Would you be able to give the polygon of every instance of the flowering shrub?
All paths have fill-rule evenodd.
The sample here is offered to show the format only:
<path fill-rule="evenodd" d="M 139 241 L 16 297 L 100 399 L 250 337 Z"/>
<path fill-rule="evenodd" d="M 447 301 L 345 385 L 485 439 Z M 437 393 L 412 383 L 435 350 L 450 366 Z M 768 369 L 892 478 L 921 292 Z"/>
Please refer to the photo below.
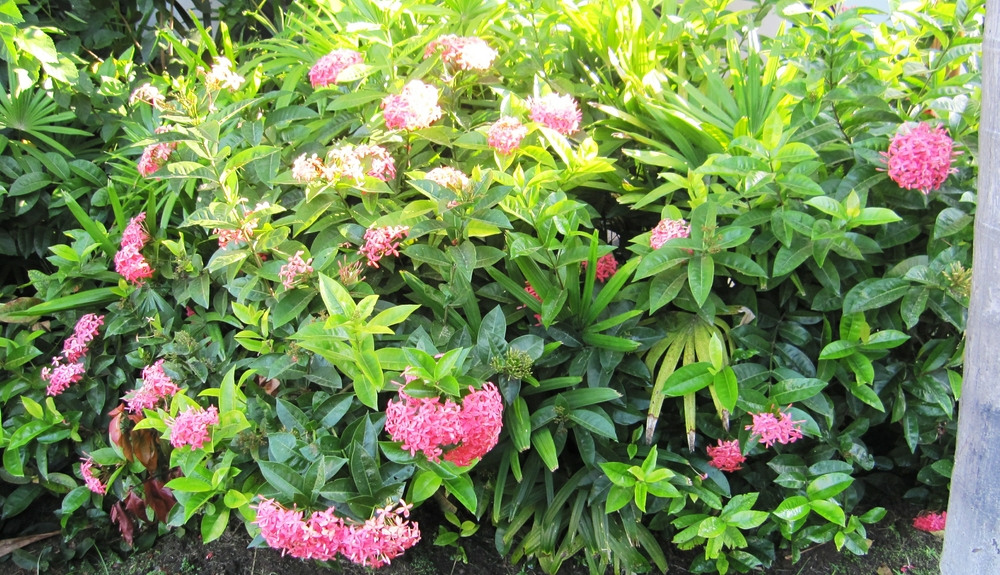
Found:
<path fill-rule="evenodd" d="M 913 470 L 920 483 L 906 494 L 935 508 L 950 475 L 954 408 L 961 391 L 961 345 L 967 311 L 976 154 L 979 3 L 959 11 L 931 8 L 944 31 L 925 29 L 908 13 L 855 31 L 862 9 L 783 7 L 789 33 L 742 48 L 732 27 L 740 17 L 701 2 L 685 2 L 652 19 L 636 3 L 586 3 L 535 21 L 521 3 L 474 6 L 460 20 L 447 10 L 318 4 L 290 11 L 278 37 L 241 46 L 170 38 L 177 72 L 136 82 L 125 128 L 134 142 L 112 166 L 111 183 L 106 218 L 68 232 L 69 243 L 52 248 L 50 273 L 32 273 L 35 300 L 8 303 L 0 359 L 8 371 L 2 440 L 5 475 L 65 495 L 59 514 L 70 536 L 92 522 L 118 527 L 128 545 L 139 535 L 196 522 L 206 542 L 240 521 L 262 544 L 303 559 L 347 560 L 375 568 L 400 555 L 422 536 L 408 511 L 437 494 L 498 529 L 497 547 L 517 560 L 530 556 L 548 574 L 578 552 L 593 572 L 666 570 L 663 542 L 701 551 L 692 572 L 746 572 L 820 542 L 866 553 L 866 527 L 885 513 L 862 498 L 891 469 Z M 963 46 L 924 49 L 943 35 Z M 935 70 L 920 79 L 890 71 Z M 908 38 L 913 51 L 894 50 L 898 37 Z M 531 36 L 537 49 L 506 40 Z"/>

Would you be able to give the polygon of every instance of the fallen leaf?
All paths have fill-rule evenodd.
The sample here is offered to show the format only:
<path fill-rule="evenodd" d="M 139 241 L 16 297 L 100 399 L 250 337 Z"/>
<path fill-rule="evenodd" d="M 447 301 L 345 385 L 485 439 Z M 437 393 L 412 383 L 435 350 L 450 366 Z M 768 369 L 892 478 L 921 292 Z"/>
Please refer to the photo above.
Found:
<path fill-rule="evenodd" d="M 16 538 L 0 540 L 0 557 L 1 557 L 32 543 L 54 536 L 59 535 L 61 531 L 56 531 L 47 533 L 25 536 Z"/>
<path fill-rule="evenodd" d="M 890 567 L 885 564 L 883 564 L 877 568 L 877 575 L 893 575 L 893 571 Z"/>

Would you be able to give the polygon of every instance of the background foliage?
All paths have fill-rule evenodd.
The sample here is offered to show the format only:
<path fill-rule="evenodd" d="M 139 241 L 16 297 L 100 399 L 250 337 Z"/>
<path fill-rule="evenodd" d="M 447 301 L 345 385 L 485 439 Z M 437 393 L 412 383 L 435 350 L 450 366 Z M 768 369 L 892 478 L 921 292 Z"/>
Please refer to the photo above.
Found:
<path fill-rule="evenodd" d="M 159 3 L 123 4 L 119 15 L 77 1 L 65 18 L 58 4 L 0 6 L 6 80 L 0 99 L 0 251 L 13 264 L 4 268 L 0 373 L 3 521 L 15 518 L 46 492 L 62 498 L 57 514 L 76 554 L 113 523 L 133 545 L 146 545 L 166 528 L 190 525 L 210 541 L 236 520 L 255 533 L 253 504 L 257 495 L 362 521 L 387 503 L 424 501 L 440 490 L 467 517 L 497 525 L 497 549 L 517 560 L 529 557 L 548 573 L 577 556 L 599 574 L 609 565 L 632 572 L 665 569 L 664 545 L 704 549 L 692 572 L 743 571 L 828 540 L 859 555 L 868 549 L 865 527 L 882 516 L 872 491 L 901 492 L 931 508 L 942 507 L 950 474 L 968 298 L 976 170 L 982 2 L 893 4 L 890 14 L 831 3 L 766 2 L 742 12 L 714 2 L 353 2 L 226 6 L 204 25 Z M 470 469 L 409 454 L 383 432 L 384 411 L 407 367 L 421 369 L 425 393 L 458 396 L 465 385 L 494 381 L 504 397 L 504 428 L 498 446 Z M 900 188 L 885 175 L 881 153 L 902 124 L 921 120 L 946 127 L 956 144 L 956 173 L 930 195 Z M 305 186 L 290 174 L 294 159 L 344 143 L 384 145 L 397 162 L 395 179 Z M 81 381 L 53 399 L 39 376 L 82 313 L 106 315 Z M 415 78 L 439 87 L 444 117 L 428 129 L 387 131 L 379 102 Z M 184 392 L 134 421 L 114 411 L 146 366 L 159 359 Z M 456 71 L 423 51 L 438 36 L 449 33 L 484 38 L 500 54 L 488 72 Z M 174 449 L 161 436 L 171 415 L 192 404 L 218 406 L 221 423 L 204 449 Z M 151 240 L 144 252 L 156 274 L 139 288 L 114 273 L 113 257 L 127 222 L 142 211 Z M 582 130 L 566 137 L 529 120 L 529 96 L 572 94 L 583 111 Z M 806 438 L 766 450 L 747 429 L 755 412 L 789 411 Z M 400 255 L 368 268 L 359 252 L 366 228 L 408 225 Z M 313 89 L 309 67 L 334 48 L 358 49 L 365 61 L 335 85 Z M 518 150 L 507 157 L 490 150 L 485 131 L 502 115 L 519 117 L 530 130 Z M 737 438 L 747 462 L 727 474 L 709 465 L 705 447 Z M 651 250 L 648 233 L 662 218 L 689 220 L 691 236 Z M 225 57 L 247 81 L 236 91 L 210 89 L 204 71 Z M 135 165 L 146 145 L 176 142 L 170 161 L 149 179 Z M 280 267 L 300 250 L 314 268 L 294 288 L 281 286 Z M 84 454 L 99 464 L 108 495 L 94 495 L 81 483 L 78 463 Z M 472 181 L 463 189 L 446 188 L 425 177 L 442 164 L 462 170 Z M 168 97 L 164 110 L 128 100 L 132 91 L 149 81 Z M 220 248 L 217 231 L 242 229 L 257 219 L 250 239 Z M 611 253 L 618 273 L 598 282 L 596 261 Z M 783 22 L 773 39 L 756 32 L 767 13 Z"/>

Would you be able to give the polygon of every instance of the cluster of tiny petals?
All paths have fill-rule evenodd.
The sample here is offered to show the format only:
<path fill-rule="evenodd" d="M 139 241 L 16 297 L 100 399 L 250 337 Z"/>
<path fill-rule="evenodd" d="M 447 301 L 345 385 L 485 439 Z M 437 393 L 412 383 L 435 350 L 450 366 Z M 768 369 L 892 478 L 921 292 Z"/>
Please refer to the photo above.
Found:
<path fill-rule="evenodd" d="M 604 282 L 616 273 L 618 265 L 618 263 L 613 254 L 609 253 L 599 258 L 596 263 L 596 279 L 599 281 Z M 582 263 L 582 267 L 586 269 L 590 263 L 585 259 Z"/>
<path fill-rule="evenodd" d="M 177 142 L 160 142 L 146 146 L 137 164 L 137 169 L 142 176 L 147 178 L 160 169 L 168 161 L 171 154 L 177 147 Z"/>
<path fill-rule="evenodd" d="M 153 271 L 141 252 L 149 238 L 142 226 L 146 216 L 144 211 L 137 216 L 131 219 L 123 233 L 119 251 L 115 255 L 114 259 L 117 272 L 128 281 L 136 285 L 142 285 L 144 279 L 152 277 Z"/>
<path fill-rule="evenodd" d="M 662 219 L 652 231 L 650 241 L 650 246 L 654 249 L 658 249 L 670 239 L 681 238 L 687 238 L 690 234 L 690 225 L 683 219 Z"/>
<path fill-rule="evenodd" d="M 726 472 L 733 472 L 741 469 L 741 464 L 745 462 L 745 458 L 742 454 L 738 440 L 724 441 L 720 439 L 716 447 L 710 446 L 706 448 L 707 453 L 711 459 L 708 464 Z"/>
<path fill-rule="evenodd" d="M 310 69 L 309 76 L 313 88 L 324 87 L 336 83 L 340 74 L 349 67 L 363 63 L 363 55 L 356 51 L 349 49 L 337 49 L 319 59 L 315 65 Z"/>
<path fill-rule="evenodd" d="M 263 499 L 256 507 L 257 518 L 254 522 L 261 530 L 261 535 L 269 546 L 299 559 L 331 561 L 339 554 L 357 564 L 372 568 L 384 566 L 418 542 L 420 538 L 419 525 L 408 520 L 410 506 L 400 499 L 399 507 L 390 506 L 376 510 L 375 516 L 361 524 L 349 524 L 335 515 L 332 507 L 324 511 L 313 512 L 308 519 L 304 519 L 304 512 L 294 509 L 286 509 L 273 500 Z"/>
<path fill-rule="evenodd" d="M 327 154 L 325 160 L 320 158 L 315 154 L 309 155 L 303 154 L 293 162 L 292 177 L 303 184 L 324 179 L 327 183 L 335 183 L 343 179 L 352 179 L 355 183 L 362 184 L 367 175 L 386 182 L 396 177 L 396 170 L 394 159 L 384 147 L 376 145 L 362 145 L 356 146 L 345 144 L 332 149 Z"/>
<path fill-rule="evenodd" d="M 922 514 L 914 518 L 913 523 L 914 528 L 919 530 L 933 533 L 943 531 L 946 524 L 947 512 L 931 513 Z"/>
<path fill-rule="evenodd" d="M 245 80 L 243 77 L 233 71 L 231 61 L 223 57 L 219 57 L 215 59 L 215 63 L 211 69 L 206 75 L 205 79 L 207 87 L 211 90 L 218 90 L 222 88 L 232 91 L 239 90 Z"/>
<path fill-rule="evenodd" d="M 48 383 L 46 394 L 50 396 L 56 396 L 61 394 L 71 385 L 79 381 L 85 373 L 86 370 L 83 362 L 61 364 L 54 360 L 55 367 L 51 368 L 47 367 L 42 368 L 41 373 L 42 380 L 47 381 Z"/>
<path fill-rule="evenodd" d="M 469 387 L 470 394 L 463 398 L 461 412 L 459 416 L 461 444 L 444 454 L 444 458 L 460 466 L 468 466 L 476 459 L 482 457 L 496 446 L 502 427 L 503 402 L 499 392 L 494 384 L 486 382 L 479 391 Z"/>
<path fill-rule="evenodd" d="M 927 123 L 921 123 L 911 129 L 901 129 L 894 137 L 887 152 L 881 154 L 886 160 L 888 176 L 902 188 L 919 190 L 925 194 L 938 189 L 951 173 L 956 173 L 956 169 L 952 168 L 953 153 L 953 142 L 943 127 L 939 126 L 932 129 Z"/>
<path fill-rule="evenodd" d="M 572 134 L 578 130 L 582 118 L 582 114 L 575 99 L 568 95 L 560 95 L 552 93 L 541 97 L 529 97 L 527 104 L 530 109 L 530 116 L 531 120 L 565 135 Z"/>
<path fill-rule="evenodd" d="M 131 95 L 129 101 L 130 105 L 133 105 L 137 102 L 143 102 L 149 104 L 155 108 L 162 109 L 165 102 L 165 98 L 161 93 L 158 88 L 149 83 L 145 83 L 144 85 L 134 91 Z"/>
<path fill-rule="evenodd" d="M 398 250 L 401 240 L 407 237 L 409 230 L 409 226 L 389 226 L 380 228 L 371 228 L 366 231 L 364 237 L 364 244 L 358 252 L 367 258 L 369 266 L 379 268 L 378 262 L 384 257 L 391 255 L 396 257 L 400 256 Z"/>
<path fill-rule="evenodd" d="M 489 127 L 487 134 L 487 140 L 489 145 L 501 154 L 507 155 L 519 147 L 521 142 L 528 132 L 528 130 L 517 118 L 509 116 L 503 116 Z"/>
<path fill-rule="evenodd" d="M 440 49 L 442 61 L 456 69 L 465 70 L 486 70 L 490 68 L 498 55 L 484 40 L 478 37 L 465 37 L 453 35 L 446 35 L 438 38 L 429 44 L 425 50 L 424 57 L 429 57 Z"/>
<path fill-rule="evenodd" d="M 126 399 L 127 408 L 130 413 L 139 413 L 145 409 L 152 409 L 161 399 L 171 397 L 179 391 L 179 387 L 174 382 L 165 372 L 162 366 L 165 360 L 161 359 L 154 363 L 143 368 L 142 375 L 143 385 Z"/>
<path fill-rule="evenodd" d="M 792 443 L 803 437 L 799 424 L 804 421 L 792 421 L 790 413 L 780 412 L 778 416 L 769 412 L 764 412 L 757 414 L 751 414 L 753 418 L 753 424 L 745 427 L 746 430 L 751 431 L 753 436 L 759 436 L 759 442 L 769 448 L 776 443 L 787 444 Z"/>
<path fill-rule="evenodd" d="M 382 106 L 387 129 L 396 129 L 415 130 L 428 127 L 435 121 L 441 118 L 443 113 L 438 104 L 438 89 L 416 79 L 406 84 L 400 94 L 386 96 L 382 102 Z"/>
<path fill-rule="evenodd" d="M 304 261 L 301 256 L 306 252 L 299 250 L 280 268 L 279 275 L 282 279 L 283 286 L 287 289 L 294 287 L 297 277 L 302 274 L 310 273 L 314 271 L 311 265 L 313 260 L 311 257 L 308 261 Z"/>
<path fill-rule="evenodd" d="M 439 397 L 427 398 L 415 398 L 400 390 L 398 401 L 390 400 L 387 406 L 385 428 L 392 440 L 402 442 L 401 448 L 413 455 L 420 451 L 430 461 L 439 462 L 444 446 L 457 444 L 460 440 L 462 428 L 460 419 L 461 407 L 448 398 L 443 403 Z"/>
<path fill-rule="evenodd" d="M 106 495 L 106 487 L 94 473 L 93 468 L 95 464 L 92 458 L 88 457 L 81 460 L 80 469 L 80 474 L 84 481 L 87 488 L 94 493 L 100 495 Z"/>
<path fill-rule="evenodd" d="M 190 408 L 180 413 L 174 418 L 168 422 L 171 436 L 170 441 L 174 448 L 180 448 L 189 444 L 193 449 L 200 449 L 205 443 L 210 441 L 209 425 L 219 425 L 218 410 L 214 405 L 205 410 L 194 408 Z"/>
<path fill-rule="evenodd" d="M 455 191 L 462 191 L 469 185 L 470 181 L 468 177 L 460 170 L 446 166 L 435 168 L 426 173 L 425 179 L 432 181 L 443 187 L 451 189 Z"/>

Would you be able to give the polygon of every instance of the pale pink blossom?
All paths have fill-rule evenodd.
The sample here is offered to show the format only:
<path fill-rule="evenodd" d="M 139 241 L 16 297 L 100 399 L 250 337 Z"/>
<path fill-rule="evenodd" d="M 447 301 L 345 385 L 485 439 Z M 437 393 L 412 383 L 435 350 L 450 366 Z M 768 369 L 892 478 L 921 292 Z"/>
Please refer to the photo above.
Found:
<path fill-rule="evenodd" d="M 745 458 L 742 454 L 738 440 L 724 441 L 720 439 L 717 447 L 709 446 L 706 449 L 708 455 L 711 459 L 709 465 L 726 472 L 733 472 L 741 469 L 741 464 L 745 462 Z"/>
<path fill-rule="evenodd" d="M 141 250 L 149 239 L 150 239 L 143 226 L 146 216 L 146 212 L 142 212 L 130 220 L 122 234 L 121 245 L 136 245 Z"/>
<path fill-rule="evenodd" d="M 47 391 L 47 395 L 52 396 L 57 396 L 64 392 L 71 385 L 79 381 L 86 372 L 84 364 L 80 362 L 61 364 L 57 358 L 53 359 L 54 368 L 44 367 L 41 371 L 41 379 L 48 382 Z"/>
<path fill-rule="evenodd" d="M 249 243 L 249 238 L 243 229 L 229 229 L 217 228 L 212 231 L 218 236 L 218 244 L 220 249 L 226 249 L 230 244 L 237 245 L 241 243 Z"/>
<path fill-rule="evenodd" d="M 443 187 L 449 188 L 456 192 L 460 192 L 466 188 L 470 182 L 469 178 L 461 171 L 451 167 L 445 166 L 435 168 L 426 173 L 425 179 L 432 181 Z"/>
<path fill-rule="evenodd" d="M 142 385 L 131 394 L 125 397 L 129 413 L 140 413 L 145 409 L 153 409 L 160 400 L 171 397 L 179 391 L 179 387 L 174 382 L 165 372 L 162 367 L 165 360 L 161 359 L 153 364 L 143 368 L 142 375 Z"/>
<path fill-rule="evenodd" d="M 461 407 L 448 398 L 442 403 L 440 397 L 426 398 L 411 397 L 401 390 L 397 401 L 390 400 L 385 411 L 386 415 L 385 429 L 393 441 L 401 442 L 403 450 L 409 451 L 412 456 L 421 451 L 429 461 L 439 461 L 445 446 L 457 444 L 462 435 Z"/>
<path fill-rule="evenodd" d="M 80 474 L 84 481 L 87 488 L 94 493 L 100 495 L 106 495 L 107 486 L 102 483 L 98 476 L 94 474 L 93 469 L 95 463 L 92 458 L 88 457 L 85 459 L 81 459 L 80 470 Z"/>
<path fill-rule="evenodd" d="M 360 145 L 355 148 L 355 152 L 359 159 L 364 165 L 365 173 L 369 176 L 376 178 L 383 181 L 388 181 L 394 179 L 396 175 L 396 169 L 393 158 L 384 147 L 376 145 Z"/>
<path fill-rule="evenodd" d="M 947 512 L 939 513 L 925 513 L 914 518 L 913 523 L 914 528 L 923 531 L 933 533 L 943 531 L 946 524 Z"/>
<path fill-rule="evenodd" d="M 601 282 L 605 281 L 616 273 L 618 264 L 613 254 L 609 253 L 599 258 L 596 263 L 596 279 Z M 582 263 L 583 270 L 587 268 L 589 263 L 586 259 Z"/>
<path fill-rule="evenodd" d="M 130 97 L 129 102 L 131 106 L 140 101 L 148 104 L 157 109 L 162 109 L 165 102 L 165 98 L 161 93 L 158 88 L 149 83 L 146 83 L 142 86 L 134 90 Z"/>
<path fill-rule="evenodd" d="M 509 116 L 504 116 L 489 127 L 487 134 L 488 144 L 498 152 L 505 155 L 510 153 L 519 147 L 521 142 L 528 132 L 528 130 L 517 118 Z"/>
<path fill-rule="evenodd" d="M 361 274 L 363 274 L 365 267 L 362 261 L 358 261 L 345 265 L 344 262 L 338 262 L 338 275 L 342 284 L 346 287 L 353 286 L 366 278 Z"/>
<path fill-rule="evenodd" d="M 943 127 L 939 126 L 932 129 L 927 123 L 921 123 L 911 129 L 901 128 L 894 137 L 887 152 L 881 153 L 886 161 L 889 177 L 901 187 L 905 189 L 915 189 L 927 194 L 939 188 L 949 175 L 958 171 L 952 167 L 953 156 L 957 155 L 953 150 L 953 142 Z"/>
<path fill-rule="evenodd" d="M 308 519 L 303 519 L 304 512 L 295 509 L 287 510 L 273 500 L 263 499 L 256 507 L 257 518 L 254 522 L 261 530 L 261 535 L 270 546 L 294 557 L 309 560 L 330 561 L 340 554 L 352 562 L 371 568 L 377 568 L 386 565 L 420 540 L 419 525 L 408 520 L 410 506 L 400 499 L 399 507 L 389 506 L 375 510 L 374 516 L 361 524 L 348 524 L 334 514 L 334 508 L 313 512 Z"/>
<path fill-rule="evenodd" d="M 463 398 L 461 411 L 459 415 L 460 429 L 460 444 L 455 448 L 445 453 L 444 458 L 460 466 L 467 466 L 487 453 L 496 446 L 502 427 L 503 401 L 495 385 L 487 381 L 479 391 L 469 386 L 470 393 Z"/>
<path fill-rule="evenodd" d="M 280 268 L 279 275 L 282 279 L 283 286 L 287 289 L 292 289 L 299 275 L 311 273 L 314 271 L 311 265 L 313 258 L 309 258 L 306 262 L 300 257 L 306 252 L 299 250 Z"/>
<path fill-rule="evenodd" d="M 367 258 L 369 266 L 379 268 L 378 262 L 385 256 L 399 256 L 398 248 L 401 240 L 408 236 L 409 226 L 387 226 L 387 227 L 367 229 L 364 236 L 365 243 L 358 252 Z"/>
<path fill-rule="evenodd" d="M 323 161 L 315 154 L 310 155 L 302 154 L 293 162 L 292 175 L 295 180 L 299 182 L 305 183 L 314 181 L 320 178 L 323 173 L 324 167 Z"/>
<path fill-rule="evenodd" d="M 332 184 L 344 179 L 351 179 L 357 184 L 363 184 L 367 175 L 383 181 L 388 181 L 396 177 L 396 169 L 393 158 L 383 146 L 365 144 L 356 146 L 349 144 L 342 144 L 328 151 L 324 160 L 314 154 L 310 157 L 304 154 L 295 160 L 291 174 L 297 181 L 305 183 L 322 180 Z"/>
<path fill-rule="evenodd" d="M 204 79 L 209 90 L 218 90 L 224 88 L 230 91 L 239 90 L 246 79 L 232 70 L 232 62 L 224 57 L 217 57 L 213 66 Z"/>
<path fill-rule="evenodd" d="M 74 328 L 74 332 L 64 343 L 62 356 L 68 363 L 74 363 L 81 359 L 88 352 L 90 342 L 99 334 L 99 329 L 104 323 L 104 316 L 95 314 L 84 314 L 77 322 Z"/>
<path fill-rule="evenodd" d="M 660 221 L 652 231 L 650 241 L 650 246 L 654 249 L 658 249 L 670 239 L 681 238 L 687 238 L 690 234 L 690 226 L 684 219 L 671 219 L 667 218 Z"/>
<path fill-rule="evenodd" d="M 167 421 L 170 432 L 170 441 L 173 447 L 178 449 L 189 444 L 194 449 L 201 449 L 206 442 L 210 442 L 211 438 L 209 426 L 219 424 L 218 410 L 214 405 L 205 410 L 198 408 L 190 408 L 178 414 L 176 418 Z"/>
<path fill-rule="evenodd" d="M 142 176 L 147 178 L 160 169 L 169 159 L 171 154 L 177 147 L 177 142 L 160 142 L 146 146 L 137 164 L 137 169 Z"/>
<path fill-rule="evenodd" d="M 424 58 L 429 57 L 440 49 L 441 58 L 444 63 L 456 69 L 465 70 L 486 70 L 490 68 L 498 55 L 483 39 L 476 37 L 462 37 L 454 35 L 445 35 L 436 39 L 427 46 L 424 53 Z"/>
<path fill-rule="evenodd" d="M 310 69 L 309 76 L 311 84 L 315 88 L 324 87 L 337 82 L 340 74 L 349 67 L 363 63 L 363 57 L 359 52 L 348 49 L 337 49 L 319 59 L 315 65 Z"/>
<path fill-rule="evenodd" d="M 769 412 L 765 412 L 757 414 L 751 414 L 754 422 L 744 428 L 751 431 L 753 436 L 759 436 L 759 442 L 770 448 L 776 443 L 787 444 L 792 443 L 803 437 L 799 424 L 805 421 L 792 421 L 790 413 L 780 411 L 778 416 Z"/>
<path fill-rule="evenodd" d="M 582 114 L 575 99 L 568 95 L 560 95 L 552 93 L 541 97 L 532 97 L 528 99 L 527 104 L 531 111 L 530 116 L 531 120 L 556 131 L 561 134 L 568 135 L 577 131 L 582 118 Z"/>
<path fill-rule="evenodd" d="M 439 89 L 415 79 L 405 86 L 399 95 L 389 95 L 383 99 L 382 104 L 387 129 L 395 129 L 416 130 L 428 127 L 435 121 L 441 118 L 443 113 L 438 104 Z"/>

